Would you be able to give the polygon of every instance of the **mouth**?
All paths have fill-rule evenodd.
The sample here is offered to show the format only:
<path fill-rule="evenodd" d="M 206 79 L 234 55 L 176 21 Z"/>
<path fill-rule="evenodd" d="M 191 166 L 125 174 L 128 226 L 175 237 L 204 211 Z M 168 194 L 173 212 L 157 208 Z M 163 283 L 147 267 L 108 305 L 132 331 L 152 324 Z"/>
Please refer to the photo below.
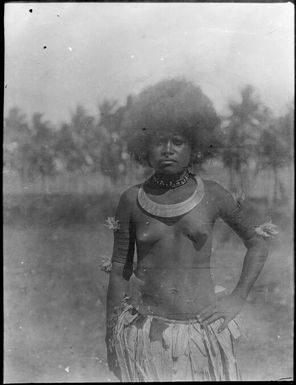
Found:
<path fill-rule="evenodd" d="M 159 162 L 162 164 L 169 164 L 176 163 L 176 161 L 172 159 L 163 159 Z"/>

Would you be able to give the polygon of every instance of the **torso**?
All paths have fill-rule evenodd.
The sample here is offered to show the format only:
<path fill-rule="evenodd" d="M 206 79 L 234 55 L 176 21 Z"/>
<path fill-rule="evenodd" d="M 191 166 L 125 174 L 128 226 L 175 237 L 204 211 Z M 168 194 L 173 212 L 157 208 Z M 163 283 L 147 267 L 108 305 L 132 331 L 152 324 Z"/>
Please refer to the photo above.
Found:
<path fill-rule="evenodd" d="M 136 230 L 137 262 L 137 268 L 130 284 L 131 290 L 132 302 L 142 313 L 158 315 L 173 319 L 182 319 L 193 318 L 201 309 L 215 301 L 214 287 L 210 272 L 210 261 L 212 242 L 212 233 L 217 213 L 213 200 L 209 195 L 206 182 L 204 184 L 204 195 L 201 201 L 189 212 L 181 216 L 172 218 L 165 218 L 155 217 L 143 210 L 138 203 L 133 204 L 132 215 Z M 192 195 L 196 187 L 196 183 L 193 179 L 187 184 L 176 189 L 161 193 L 157 191 L 146 191 L 148 198 L 160 204 L 174 204 L 185 200 Z"/>

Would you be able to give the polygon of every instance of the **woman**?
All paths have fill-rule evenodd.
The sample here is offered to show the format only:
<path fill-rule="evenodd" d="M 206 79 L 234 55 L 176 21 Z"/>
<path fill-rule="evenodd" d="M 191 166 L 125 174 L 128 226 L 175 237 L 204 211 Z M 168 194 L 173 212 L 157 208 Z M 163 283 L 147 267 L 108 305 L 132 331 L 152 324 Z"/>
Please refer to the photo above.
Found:
<path fill-rule="evenodd" d="M 198 159 L 198 150 L 206 147 L 196 132 L 202 133 L 192 124 L 192 119 L 178 119 L 174 113 L 174 122 L 159 125 L 161 113 L 157 115 L 154 108 L 153 122 L 140 126 L 142 133 L 130 139 L 135 145 L 130 146 L 137 159 L 145 160 L 153 170 L 153 175 L 142 184 L 131 187 L 121 195 L 116 214 L 116 222 L 119 226 L 115 229 L 111 272 L 107 297 L 107 328 L 106 339 L 109 368 L 123 381 L 179 381 L 214 380 L 236 380 L 240 379 L 234 349 L 234 340 L 239 334 L 234 319 L 241 309 L 251 288 L 262 268 L 267 256 L 266 242 L 255 232 L 254 227 L 230 193 L 216 182 L 205 180 L 193 174 L 192 166 Z M 210 270 L 210 263 L 213 227 L 219 216 L 242 238 L 247 250 L 240 279 L 230 295 L 216 296 Z M 161 112 L 166 115 L 166 100 L 171 110 L 171 99 L 181 93 L 184 102 L 184 95 L 174 83 L 160 85 L 161 97 L 155 97 L 155 104 L 161 104 Z M 135 244 L 137 252 L 137 265 L 133 273 Z M 151 91 L 146 108 L 151 108 Z M 139 108 L 135 105 L 136 115 L 139 116 Z M 203 121 L 199 113 L 197 122 Z M 204 95 L 202 101 L 209 103 Z M 189 94 L 192 99 L 192 87 Z M 199 97 L 198 106 L 202 104 Z"/>

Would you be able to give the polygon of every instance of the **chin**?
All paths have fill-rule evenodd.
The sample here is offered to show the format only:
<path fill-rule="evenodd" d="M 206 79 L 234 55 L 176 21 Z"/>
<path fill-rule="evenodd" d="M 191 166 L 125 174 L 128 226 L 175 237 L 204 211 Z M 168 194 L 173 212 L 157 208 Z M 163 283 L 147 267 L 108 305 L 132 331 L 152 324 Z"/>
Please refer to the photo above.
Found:
<path fill-rule="evenodd" d="M 157 170 L 154 170 L 158 173 L 166 175 L 171 175 L 180 174 L 185 170 L 182 168 L 178 168 L 171 166 L 165 166 L 167 167 L 162 167 Z"/>
<path fill-rule="evenodd" d="M 170 170 L 166 169 L 168 170 L 162 170 L 162 172 L 160 173 L 167 175 L 173 175 L 182 173 L 182 170 Z"/>

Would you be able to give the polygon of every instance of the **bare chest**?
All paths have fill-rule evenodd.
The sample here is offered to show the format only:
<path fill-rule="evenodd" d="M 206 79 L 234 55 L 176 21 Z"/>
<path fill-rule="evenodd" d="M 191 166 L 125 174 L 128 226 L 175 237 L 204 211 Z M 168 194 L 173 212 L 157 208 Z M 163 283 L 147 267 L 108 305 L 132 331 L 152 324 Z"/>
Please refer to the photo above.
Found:
<path fill-rule="evenodd" d="M 138 206 L 134 214 L 134 220 L 136 232 L 136 240 L 139 245 L 151 244 L 161 240 L 173 243 L 181 241 L 184 239 L 194 242 L 195 246 L 199 249 L 203 246 L 212 232 L 215 219 L 215 213 L 206 200 L 203 200 L 199 205 L 189 212 L 180 216 L 172 218 L 167 218 L 155 217 L 146 212 L 140 207 Z"/>

